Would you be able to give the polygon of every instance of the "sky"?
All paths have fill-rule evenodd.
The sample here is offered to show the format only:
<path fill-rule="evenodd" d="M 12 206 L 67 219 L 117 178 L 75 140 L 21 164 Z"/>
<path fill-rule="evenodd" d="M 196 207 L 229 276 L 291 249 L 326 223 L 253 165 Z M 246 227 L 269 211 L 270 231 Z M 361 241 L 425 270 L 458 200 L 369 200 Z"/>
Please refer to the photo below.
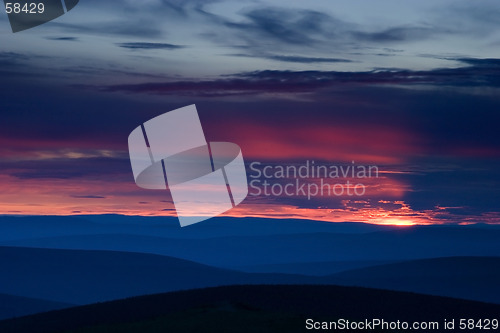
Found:
<path fill-rule="evenodd" d="M 300 166 L 308 162 L 330 166 L 378 166 L 378 177 L 366 179 L 326 179 L 331 183 L 363 183 L 366 192 L 361 196 L 337 195 L 257 195 L 252 187 L 247 200 L 224 215 L 314 219 L 335 222 L 351 221 L 385 224 L 439 224 L 500 223 L 500 134 L 500 5 L 497 0 L 476 2 L 464 1 L 243 1 L 81 0 L 78 6 L 58 19 L 27 31 L 12 33 L 5 13 L 0 14 L 0 214 L 85 214 L 176 215 L 169 192 L 140 189 L 134 182 L 128 154 L 127 137 L 134 128 L 153 117 L 190 104 L 196 104 L 207 141 L 229 141 L 241 146 L 249 180 L 260 179 L 249 166 L 256 161 L 261 167 Z M 297 179 L 271 177 L 270 183 L 284 185 Z M 320 179 L 312 177 L 303 182 L 319 184 Z"/>

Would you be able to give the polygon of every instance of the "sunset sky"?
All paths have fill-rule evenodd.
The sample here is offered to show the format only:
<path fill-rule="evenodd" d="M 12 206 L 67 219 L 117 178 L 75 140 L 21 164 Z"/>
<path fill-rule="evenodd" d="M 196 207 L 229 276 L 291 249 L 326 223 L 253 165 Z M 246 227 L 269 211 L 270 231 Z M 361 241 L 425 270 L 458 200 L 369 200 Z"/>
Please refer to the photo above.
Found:
<path fill-rule="evenodd" d="M 182 1 L 82 0 L 76 8 L 53 22 L 13 35 L 4 11 L 0 16 L 0 214 L 91 214 L 176 215 L 169 191 L 143 190 L 134 184 L 126 141 L 131 131 L 154 116 L 195 103 L 208 141 L 230 141 L 240 146 L 246 163 L 259 162 L 265 165 L 300 165 L 308 161 L 329 165 L 377 165 L 380 171 L 378 179 L 365 179 L 366 195 L 359 197 L 249 196 L 242 204 L 224 215 L 314 219 L 334 222 L 353 221 L 388 224 L 500 223 L 500 3 L 496 0 L 476 2 L 464 1 L 297 1 Z"/>

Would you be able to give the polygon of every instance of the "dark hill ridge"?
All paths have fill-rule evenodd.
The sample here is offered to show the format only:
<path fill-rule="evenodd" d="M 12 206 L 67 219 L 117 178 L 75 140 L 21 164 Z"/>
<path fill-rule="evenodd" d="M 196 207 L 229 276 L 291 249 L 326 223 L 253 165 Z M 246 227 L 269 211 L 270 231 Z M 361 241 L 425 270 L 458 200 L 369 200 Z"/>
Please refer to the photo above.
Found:
<path fill-rule="evenodd" d="M 500 303 L 500 257 L 449 257 L 418 260 L 387 264 L 344 271 L 331 276 L 330 283 L 345 285 L 406 291 L 435 295 L 448 296 L 496 303 Z"/>
<path fill-rule="evenodd" d="M 317 262 L 348 261 L 399 261 L 438 257 L 463 256 L 500 256 L 500 230 L 489 230 L 477 228 L 448 227 L 444 228 L 418 228 L 359 234 L 315 233 L 246 236 L 229 236 L 200 239 L 187 239 L 125 234 L 76 235 L 0 242 L 0 246 L 10 246 L 70 249 L 127 251 L 158 254 L 175 257 L 224 268 L 241 268 L 246 265 L 253 266 Z M 305 270 L 302 274 L 308 274 Z"/>
<path fill-rule="evenodd" d="M 278 264 L 250 265 L 244 265 L 240 267 L 235 267 L 236 270 L 252 273 L 275 273 L 296 274 L 316 276 L 329 276 L 341 272 L 358 268 L 376 266 L 391 263 L 398 262 L 400 261 L 371 261 L 356 260 L 352 261 L 333 261 L 311 262 L 302 262 Z"/>
<path fill-rule="evenodd" d="M 46 300 L 23 297 L 5 294 L 0 294 L 0 320 L 9 318 L 25 316 L 26 315 L 71 307 L 76 305 L 74 304 L 59 303 Z"/>
<path fill-rule="evenodd" d="M 424 226 L 402 227 L 372 225 L 361 223 L 334 223 L 287 219 L 240 218 L 222 217 L 181 229 L 175 218 L 108 215 L 83 216 L 30 216 L 24 217 L 0 216 L 0 246 L 9 246 L 89 250 L 105 250 L 159 254 L 193 261 L 217 267 L 264 273 L 276 272 L 283 273 L 298 273 L 306 275 L 325 275 L 337 272 L 339 266 L 355 268 L 351 263 L 374 262 L 391 262 L 440 257 L 461 256 L 500 256 L 500 227 L 491 225 L 451 226 Z M 330 269 L 308 269 L 308 264 L 320 262 L 342 263 L 332 264 Z"/>
<path fill-rule="evenodd" d="M 277 273 L 247 273 L 209 266 L 190 261 L 164 256 L 132 252 L 65 250 L 9 247 L 0 247 L 0 293 L 73 304 L 86 304 L 147 294 L 217 286 L 243 284 L 326 284 L 349 285 L 406 291 L 500 303 L 500 257 L 475 257 L 441 258 L 420 260 L 375 266 L 343 272 L 333 275 L 320 277 Z"/>
<path fill-rule="evenodd" d="M 46 249 L 0 247 L 0 293 L 4 293 L 74 304 L 85 304 L 147 294 L 222 285 L 278 283 L 319 283 L 319 278 L 296 275 L 274 274 L 252 274 L 222 269 L 175 258 L 157 255 L 125 252 L 102 251 L 62 250 Z"/>
<path fill-rule="evenodd" d="M 183 239 L 194 239 L 231 236 L 248 236 L 286 234 L 296 234 L 316 232 L 347 233 L 366 233 L 370 232 L 397 229 L 393 226 L 384 226 L 360 223 L 332 223 L 299 219 L 240 218 L 226 217 L 211 218 L 209 222 L 192 225 L 187 228 L 181 228 L 176 217 L 151 217 L 114 215 L 110 215 L 85 215 L 63 216 L 0 216 L 0 241 L 7 241 L 27 239 L 76 235 L 103 234 L 125 234 Z"/>
<path fill-rule="evenodd" d="M 442 324 L 444 319 L 479 318 L 498 318 L 500 311 L 500 305 L 400 292 L 361 288 L 332 286 L 280 285 L 268 286 L 255 285 L 251 286 L 230 286 L 177 292 L 145 296 L 67 309 L 15 319 L 0 321 L 0 332 L 18 333 L 73 332 L 85 333 L 90 332 L 139 332 L 143 333 L 162 332 L 291 332 L 305 332 L 305 318 L 328 321 L 343 318 L 353 320 L 362 320 L 376 318 L 382 318 L 387 321 L 438 321 L 441 328 L 432 332 L 443 332 Z"/>

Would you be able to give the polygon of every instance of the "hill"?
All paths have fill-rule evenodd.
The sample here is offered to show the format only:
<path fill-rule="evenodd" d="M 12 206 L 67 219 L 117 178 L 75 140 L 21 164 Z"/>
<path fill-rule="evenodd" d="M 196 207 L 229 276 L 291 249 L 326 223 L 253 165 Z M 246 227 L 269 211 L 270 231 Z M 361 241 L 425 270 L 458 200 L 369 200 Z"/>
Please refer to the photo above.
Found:
<path fill-rule="evenodd" d="M 85 304 L 140 295 L 178 290 L 235 284 L 278 283 L 319 283 L 318 278 L 295 275 L 275 274 L 250 274 L 216 268 L 184 260 L 163 256 L 126 252 L 65 250 L 0 247 L 0 293 L 13 294 L 26 297 L 43 299 L 61 303 Z"/>
<path fill-rule="evenodd" d="M 246 266 L 276 265 L 271 270 L 279 269 L 279 264 L 296 264 L 347 261 L 367 262 L 374 261 L 401 261 L 439 257 L 464 256 L 500 256 L 500 230 L 457 227 L 416 227 L 403 229 L 367 233 L 347 234 L 326 232 L 314 233 L 212 237 L 202 238 L 172 238 L 160 236 L 120 234 L 71 235 L 0 242 L 0 245 L 8 246 L 71 249 L 124 251 L 159 254 L 193 261 L 219 267 L 244 270 Z M 280 273 L 290 272 L 290 266 L 281 266 Z M 303 269 L 301 275 L 313 270 Z"/>
<path fill-rule="evenodd" d="M 151 217 L 106 214 L 102 215 L 47 216 L 0 216 L 0 242 L 51 237 L 56 237 L 72 235 L 123 234 L 173 238 L 178 239 L 203 239 L 216 237 L 237 236 L 257 236 L 283 234 L 295 234 L 324 232 L 329 233 L 364 233 L 397 229 L 393 226 L 384 226 L 360 223 L 332 223 L 299 219 L 289 219 L 217 217 L 211 219 L 209 224 L 204 223 L 192 225 L 187 228 L 180 228 L 179 223 L 176 217 Z"/>
<path fill-rule="evenodd" d="M 424 226 L 402 227 L 373 225 L 361 223 L 333 223 L 303 220 L 286 219 L 240 218 L 222 217 L 211 219 L 209 223 L 202 223 L 181 229 L 174 217 L 152 217 L 109 215 L 80 215 L 76 216 L 0 216 L 0 246 L 6 246 L 86 250 L 102 250 L 158 254 L 197 262 L 216 267 L 259 273 L 287 273 L 318 276 L 337 273 L 342 270 L 371 266 L 375 264 L 429 258 L 459 256 L 500 256 L 500 227 L 492 225 L 444 226 Z"/>
<path fill-rule="evenodd" d="M 308 332 L 305 328 L 306 318 L 318 321 L 331 321 L 343 318 L 352 321 L 363 321 L 367 319 L 380 318 L 388 322 L 397 320 L 406 321 L 411 324 L 415 321 L 438 322 L 439 328 L 431 332 L 445 332 L 443 325 L 444 319 L 452 320 L 462 318 L 478 319 L 497 318 L 500 311 L 500 305 L 496 305 L 448 298 L 362 288 L 330 286 L 279 285 L 271 286 L 232 286 L 203 289 L 145 296 L 67 309 L 15 319 L 0 321 L 0 331 L 14 333 L 20 332 L 40 333 L 73 332 L 84 333 L 139 332 L 143 333 L 164 332 L 200 332 L 204 333 L 215 332 L 219 333 L 230 332 Z"/>
<path fill-rule="evenodd" d="M 346 271 L 330 276 L 334 279 L 329 281 L 336 284 L 406 291 L 435 295 L 455 297 L 496 303 L 500 303 L 500 257 L 449 257 L 418 260 L 374 266 Z"/>
<path fill-rule="evenodd" d="M 74 306 L 74 304 L 70 304 L 54 302 L 46 300 L 23 297 L 5 294 L 0 294 L 0 320 L 9 318 L 25 316 L 26 315 L 60 309 L 66 308 Z"/>

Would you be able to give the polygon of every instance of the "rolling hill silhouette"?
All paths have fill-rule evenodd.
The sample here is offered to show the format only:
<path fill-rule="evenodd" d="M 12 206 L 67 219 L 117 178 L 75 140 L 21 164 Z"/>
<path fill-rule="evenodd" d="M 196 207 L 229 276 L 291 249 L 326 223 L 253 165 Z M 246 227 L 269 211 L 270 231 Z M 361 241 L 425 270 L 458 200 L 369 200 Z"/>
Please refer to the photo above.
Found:
<path fill-rule="evenodd" d="M 357 223 L 328 223 L 310 220 L 294 219 L 245 218 L 219 217 L 211 219 L 210 224 L 196 224 L 186 228 L 180 228 L 176 217 L 150 217 L 107 214 L 101 215 L 49 216 L 0 216 L 0 242 L 6 241 L 75 235 L 122 234 L 162 237 L 178 239 L 201 239 L 217 237 L 238 236 L 257 236 L 283 234 L 322 233 L 365 233 L 377 231 L 385 231 L 397 229 L 393 226 L 385 226 Z"/>
<path fill-rule="evenodd" d="M 497 318 L 500 311 L 500 305 L 460 300 L 449 298 L 363 288 L 331 286 L 276 285 L 272 286 L 252 285 L 211 288 L 145 296 L 72 308 L 10 320 L 0 321 L 0 331 L 14 333 L 77 332 L 81 333 L 94 332 L 139 332 L 143 333 L 162 332 L 264 332 L 306 332 L 305 323 L 307 318 L 319 321 L 330 321 L 342 318 L 353 321 L 378 318 L 388 321 L 437 321 L 441 327 L 434 332 L 447 332 L 443 328 L 443 319 L 474 318 Z"/>
<path fill-rule="evenodd" d="M 198 224 L 188 228 L 179 228 L 176 219 L 101 215 L 95 216 L 50 217 L 0 217 L 0 293 L 7 294 L 0 298 L 0 318 L 48 310 L 72 304 L 86 304 L 148 294 L 217 286 L 251 284 L 310 284 L 360 286 L 413 292 L 500 303 L 500 227 L 487 225 L 461 226 L 422 226 L 403 228 L 347 223 L 331 223 L 296 220 L 243 219 L 221 218 L 210 224 Z"/>
<path fill-rule="evenodd" d="M 34 216 L 24 217 L 0 216 L 0 246 L 8 246 L 92 250 L 107 250 L 159 254 L 193 261 L 213 266 L 252 272 L 300 273 L 306 275 L 326 275 L 336 273 L 343 269 L 366 267 L 377 262 L 393 262 L 429 258 L 459 256 L 500 256 L 500 230 L 499 226 L 483 225 L 459 226 L 426 226 L 402 227 L 371 225 L 360 223 L 334 223 L 287 219 L 282 220 L 254 218 L 218 218 L 211 220 L 209 224 L 198 224 L 185 228 L 179 228 L 175 218 L 110 215 L 80 216 Z"/>
<path fill-rule="evenodd" d="M 316 276 L 326 276 L 335 274 L 343 271 L 366 267 L 376 266 L 391 263 L 394 261 L 364 260 L 354 260 L 352 261 L 335 261 L 313 262 L 299 262 L 275 264 L 249 265 L 243 265 L 239 267 L 235 267 L 233 268 L 244 272 L 257 273 L 275 273 L 296 274 Z"/>
<path fill-rule="evenodd" d="M 344 261 L 402 261 L 427 258 L 459 256 L 500 256 L 500 230 L 494 230 L 451 227 L 442 228 L 434 227 L 416 227 L 414 228 L 357 234 L 323 233 L 280 234 L 270 235 L 211 237 L 205 239 L 156 237 L 145 235 L 117 234 L 73 235 L 0 242 L 0 246 L 11 246 L 70 249 L 124 251 L 159 254 L 193 261 L 224 268 L 243 268 L 247 266 Z M 290 272 L 288 267 L 279 272 Z M 308 274 L 308 270 L 304 270 L 301 274 Z M 278 269 L 279 265 L 272 269 Z"/>
<path fill-rule="evenodd" d="M 407 291 L 435 295 L 455 297 L 473 300 L 478 300 L 487 302 L 500 303 L 500 257 L 450 257 L 419 260 L 382 265 L 346 271 L 333 275 L 334 280 L 330 283 L 346 285 Z"/>
<path fill-rule="evenodd" d="M 319 283 L 318 278 L 296 275 L 274 274 L 251 274 L 217 268 L 175 258 L 156 255 L 125 252 L 68 250 L 0 247 L 0 259 L 2 274 L 0 274 L 0 292 L 19 296 L 43 299 L 61 303 L 85 304 L 140 295 L 187 289 L 236 284 L 277 283 Z"/>
<path fill-rule="evenodd" d="M 128 252 L 76 250 L 66 250 L 6 247 L 0 247 L 0 260 L 2 271 L 0 278 L 0 293 L 73 304 L 85 304 L 140 295 L 213 286 L 240 284 L 332 284 L 364 286 L 448 296 L 500 303 L 500 258 L 474 257 L 444 258 L 420 260 L 375 266 L 341 272 L 333 275 L 319 277 L 289 274 L 247 273 L 213 267 L 172 257 Z"/>
<path fill-rule="evenodd" d="M 5 294 L 0 294 L 0 320 L 8 318 L 25 316 L 26 315 L 71 307 L 76 305 L 70 304 L 54 302 L 46 300 L 22 297 Z"/>

